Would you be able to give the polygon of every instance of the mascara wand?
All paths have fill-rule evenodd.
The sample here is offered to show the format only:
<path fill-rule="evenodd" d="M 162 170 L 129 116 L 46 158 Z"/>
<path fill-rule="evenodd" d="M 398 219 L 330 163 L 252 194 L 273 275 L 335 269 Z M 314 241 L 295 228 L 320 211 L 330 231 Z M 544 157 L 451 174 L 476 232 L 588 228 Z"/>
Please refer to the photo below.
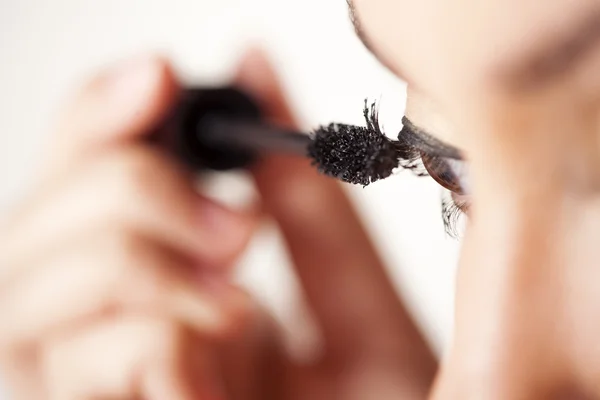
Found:
<path fill-rule="evenodd" d="M 314 130 L 309 135 L 267 124 L 262 117 L 260 110 L 250 96 L 235 88 L 218 88 L 214 89 L 187 89 L 178 106 L 161 134 L 161 138 L 182 160 L 195 169 L 226 170 L 249 167 L 261 154 L 277 152 L 308 157 L 321 173 L 347 182 L 364 186 L 389 176 L 399 165 L 402 151 L 399 142 L 389 139 L 379 130 L 375 108 L 365 109 L 366 127 L 333 123 Z"/>

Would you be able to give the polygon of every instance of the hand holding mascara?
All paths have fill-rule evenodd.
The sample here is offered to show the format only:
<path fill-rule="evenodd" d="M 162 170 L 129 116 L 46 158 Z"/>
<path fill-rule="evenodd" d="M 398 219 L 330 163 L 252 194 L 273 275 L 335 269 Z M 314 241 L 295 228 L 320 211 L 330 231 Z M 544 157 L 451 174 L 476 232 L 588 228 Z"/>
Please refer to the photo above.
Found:
<path fill-rule="evenodd" d="M 0 229 L 2 234 L 0 306 L 4 320 L 0 334 L 3 374 L 16 398 L 218 399 L 223 398 L 269 398 L 280 386 L 270 373 L 281 371 L 281 361 L 297 370 L 295 360 L 275 346 L 280 331 L 230 275 L 231 264 L 245 252 L 262 214 L 226 207 L 198 191 L 194 179 L 166 154 L 165 147 L 195 169 L 226 169 L 246 167 L 265 152 L 287 152 L 308 156 L 332 174 L 342 177 L 364 176 L 341 173 L 340 161 L 358 159 L 363 149 L 350 146 L 352 137 L 372 138 L 368 129 L 335 124 L 307 135 L 267 124 L 252 99 L 235 89 L 187 90 L 178 98 L 172 97 L 179 84 L 163 59 L 121 66 L 86 85 L 66 113 L 42 174 L 44 179 Z M 398 311 L 398 304 L 378 258 L 350 202 L 338 185 L 316 176 L 306 163 L 274 159 L 253 172 L 264 210 L 279 224 L 307 293 L 312 295 L 314 309 L 331 328 L 333 343 L 344 343 L 349 338 L 368 339 L 364 349 L 376 349 L 370 343 L 382 336 L 364 335 L 364 326 L 377 327 L 372 334 L 410 340 L 411 352 L 420 354 L 419 371 L 432 377 L 436 364 L 425 343 L 403 333 L 410 320 Z M 309 398 L 326 383 L 328 393 L 341 393 L 354 386 L 354 377 L 329 379 L 320 368 L 297 376 L 302 382 L 284 390 L 303 388 L 298 398 Z M 365 353 L 347 345 L 347 354 L 333 371 L 340 371 L 353 356 L 360 363 Z M 367 304 L 378 312 L 355 313 Z M 268 385 L 247 385 L 248 378 Z"/>

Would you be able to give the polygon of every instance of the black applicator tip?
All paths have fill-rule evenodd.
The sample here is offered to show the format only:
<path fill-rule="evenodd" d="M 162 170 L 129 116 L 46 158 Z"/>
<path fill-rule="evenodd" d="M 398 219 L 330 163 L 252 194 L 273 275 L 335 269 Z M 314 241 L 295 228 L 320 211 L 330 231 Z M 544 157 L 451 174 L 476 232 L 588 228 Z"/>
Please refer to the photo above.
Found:
<path fill-rule="evenodd" d="M 383 135 L 380 135 L 365 127 L 339 124 L 331 124 L 320 129 L 314 133 L 313 140 L 308 149 L 309 155 L 320 172 L 353 184 L 358 184 L 366 186 L 374 182 L 388 177 L 399 164 L 396 143 Z"/>
<path fill-rule="evenodd" d="M 400 161 L 398 143 L 390 139 L 381 132 L 378 122 L 378 117 L 374 103 L 369 110 L 365 102 L 364 114 L 367 123 L 367 127 L 341 124 L 333 124 L 319 129 L 313 133 L 313 140 L 308 149 L 308 154 L 319 171 L 325 174 L 342 180 L 349 183 L 366 186 L 378 180 L 386 178 L 392 174 L 393 170 L 399 166 Z"/>

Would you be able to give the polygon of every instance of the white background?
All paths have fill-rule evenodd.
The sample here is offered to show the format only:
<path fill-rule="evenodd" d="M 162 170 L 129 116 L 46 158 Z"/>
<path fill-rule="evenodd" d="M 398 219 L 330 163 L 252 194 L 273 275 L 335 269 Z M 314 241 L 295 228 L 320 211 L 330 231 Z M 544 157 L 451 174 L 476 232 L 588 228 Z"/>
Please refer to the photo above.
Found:
<path fill-rule="evenodd" d="M 365 97 L 381 100 L 381 119 L 389 135 L 398 131 L 404 108 L 405 86 L 379 65 L 356 38 L 350 25 L 344 0 L 4 0 L 0 1 L 0 204 L 7 214 L 10 206 L 21 197 L 35 175 L 36 160 L 44 151 L 44 144 L 59 106 L 76 85 L 99 68 L 124 57 L 150 51 L 160 52 L 171 58 L 183 79 L 191 83 L 219 83 L 229 78 L 243 49 L 253 43 L 260 43 L 268 50 L 280 72 L 298 116 L 306 129 L 327 122 L 362 123 L 362 105 Z M 444 234 L 440 216 L 440 189 L 429 178 L 416 178 L 405 172 L 367 188 L 349 188 L 389 267 L 391 275 L 438 352 L 445 348 L 451 331 L 454 276 L 458 243 Z M 299 316 L 289 308 L 297 288 L 278 238 L 267 228 L 256 240 L 241 264 L 242 280 L 284 320 L 291 321 Z M 234 197 L 244 188 L 239 179 L 230 178 L 218 185 L 218 192 Z"/>

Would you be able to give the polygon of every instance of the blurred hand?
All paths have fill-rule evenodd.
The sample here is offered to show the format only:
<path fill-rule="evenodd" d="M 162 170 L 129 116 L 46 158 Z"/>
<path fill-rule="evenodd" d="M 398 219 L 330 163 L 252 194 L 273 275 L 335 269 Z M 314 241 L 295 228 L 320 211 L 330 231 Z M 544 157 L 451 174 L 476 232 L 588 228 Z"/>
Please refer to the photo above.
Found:
<path fill-rule="evenodd" d="M 157 124 L 175 100 L 178 89 L 173 73 L 165 62 L 154 57 L 128 62 L 100 75 L 86 85 L 67 108 L 59 124 L 43 175 L 43 180 L 34 193 L 2 228 L 0 286 L 0 353 L 5 373 L 16 399 L 181 399 L 214 398 L 205 351 L 208 342 L 218 340 L 234 329 L 246 312 L 247 295 L 226 282 L 225 269 L 244 247 L 253 230 L 254 217 L 229 210 L 208 200 L 194 191 L 192 176 L 162 154 L 143 143 L 143 136 Z"/>
<path fill-rule="evenodd" d="M 321 357 L 314 365 L 296 365 L 279 346 L 277 326 L 226 278 L 228 267 L 245 247 L 255 222 L 253 216 L 225 209 L 194 192 L 191 178 L 162 154 L 143 145 L 143 134 L 156 124 L 172 104 L 178 87 L 169 68 L 161 60 L 142 60 L 97 78 L 82 91 L 63 119 L 41 187 L 4 228 L 0 285 L 0 349 L 5 370 L 17 399 L 114 399 L 179 400 L 227 398 L 238 400 L 271 399 L 426 399 L 436 368 L 435 360 L 395 293 L 374 250 L 348 199 L 335 181 L 318 175 L 305 159 L 270 157 L 253 170 L 266 212 L 276 219 L 286 240 L 309 303 L 318 320 L 325 344 Z M 236 83 L 253 94 L 274 121 L 290 125 L 294 122 L 273 72 L 261 53 L 249 53 L 242 65 Z"/>

